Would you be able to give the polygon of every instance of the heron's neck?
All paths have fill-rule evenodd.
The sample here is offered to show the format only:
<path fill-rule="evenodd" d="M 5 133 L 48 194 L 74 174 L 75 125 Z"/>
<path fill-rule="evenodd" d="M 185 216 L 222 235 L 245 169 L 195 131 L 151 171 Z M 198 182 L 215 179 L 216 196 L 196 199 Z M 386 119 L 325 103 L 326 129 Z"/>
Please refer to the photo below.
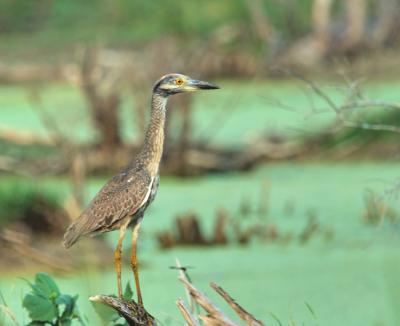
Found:
<path fill-rule="evenodd" d="M 151 113 L 150 122 L 146 132 L 143 146 L 140 154 L 143 160 L 143 162 L 148 168 L 151 174 L 154 175 L 157 173 L 160 161 L 162 156 L 164 139 L 164 128 L 166 115 L 166 111 L 167 97 L 160 95 L 156 93 L 153 93 L 151 104 Z"/>

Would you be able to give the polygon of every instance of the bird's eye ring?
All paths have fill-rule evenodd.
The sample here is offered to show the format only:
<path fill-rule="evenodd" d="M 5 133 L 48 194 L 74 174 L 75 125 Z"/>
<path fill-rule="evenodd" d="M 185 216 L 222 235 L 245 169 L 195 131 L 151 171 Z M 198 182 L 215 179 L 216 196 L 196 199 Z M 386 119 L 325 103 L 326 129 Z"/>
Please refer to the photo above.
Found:
<path fill-rule="evenodd" d="M 179 86 L 181 86 L 183 84 L 183 80 L 180 78 L 179 78 L 175 80 L 175 84 Z"/>

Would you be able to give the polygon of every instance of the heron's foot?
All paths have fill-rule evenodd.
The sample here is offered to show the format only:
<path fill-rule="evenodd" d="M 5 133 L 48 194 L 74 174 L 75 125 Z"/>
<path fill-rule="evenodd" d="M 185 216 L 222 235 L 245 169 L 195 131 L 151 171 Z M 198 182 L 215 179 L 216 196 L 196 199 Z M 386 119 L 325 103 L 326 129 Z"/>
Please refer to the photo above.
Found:
<path fill-rule="evenodd" d="M 141 296 L 138 296 L 138 303 L 141 307 L 145 308 L 144 307 L 143 301 Z"/>
<path fill-rule="evenodd" d="M 123 298 L 122 289 L 121 278 L 119 274 L 117 278 L 118 294 L 118 298 L 121 299 Z"/>
<path fill-rule="evenodd" d="M 132 263 L 131 265 L 133 272 L 135 283 L 137 297 L 138 305 L 141 305 L 139 306 L 144 307 L 143 302 L 140 285 L 139 279 L 139 275 L 137 263 L 135 262 L 136 263 Z"/>

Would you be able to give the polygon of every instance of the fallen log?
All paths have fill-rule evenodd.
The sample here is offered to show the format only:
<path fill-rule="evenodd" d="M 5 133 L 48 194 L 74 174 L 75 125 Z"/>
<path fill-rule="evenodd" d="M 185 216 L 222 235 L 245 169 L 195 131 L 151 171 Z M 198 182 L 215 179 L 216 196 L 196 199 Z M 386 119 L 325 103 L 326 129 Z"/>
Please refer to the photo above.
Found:
<path fill-rule="evenodd" d="M 307 151 L 306 146 L 294 145 L 282 146 L 256 143 L 239 148 L 213 147 L 204 147 L 198 144 L 190 144 L 181 161 L 174 148 L 166 149 L 163 161 L 162 173 L 173 175 L 182 175 L 182 170 L 186 176 L 201 175 L 206 173 L 215 172 L 242 171 L 250 170 L 262 162 L 280 160 L 298 157 Z M 66 153 L 58 150 L 50 140 L 43 139 L 22 133 L 4 133 L 0 132 L 0 141 L 4 141 L 11 146 L 15 146 L 21 148 L 19 156 L 2 156 L 6 160 L 14 160 L 13 168 L 14 172 L 24 171 L 29 174 L 37 175 L 46 174 L 66 174 L 69 170 L 69 157 L 71 152 Z M 133 157 L 139 148 L 138 144 L 123 145 L 115 149 L 113 155 L 99 147 L 91 145 L 81 146 L 70 144 L 73 151 L 81 153 L 87 174 L 105 173 L 122 168 Z M 24 148 L 31 145 L 39 145 L 46 149 L 56 149 L 53 153 L 40 158 L 24 157 Z"/>
<path fill-rule="evenodd" d="M 97 302 L 102 303 L 110 307 L 118 312 L 121 317 L 123 317 L 130 326 L 156 326 L 157 324 L 154 318 L 143 307 L 138 304 L 133 300 L 127 300 L 122 298 L 118 298 L 113 296 L 103 295 L 90 296 L 89 300 L 93 302 Z"/>
<path fill-rule="evenodd" d="M 38 82 L 44 82 L 56 80 L 60 80 L 64 79 L 64 71 L 68 66 L 65 67 L 53 65 L 32 63 L 24 63 L 12 64 L 0 62 L 0 83 L 15 83 Z"/>

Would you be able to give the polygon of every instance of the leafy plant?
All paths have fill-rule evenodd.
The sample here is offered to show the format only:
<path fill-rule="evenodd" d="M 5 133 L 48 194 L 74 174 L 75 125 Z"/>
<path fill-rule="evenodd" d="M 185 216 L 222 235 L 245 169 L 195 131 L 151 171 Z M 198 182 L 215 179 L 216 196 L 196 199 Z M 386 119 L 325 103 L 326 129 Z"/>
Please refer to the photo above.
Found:
<path fill-rule="evenodd" d="M 34 326 L 67 326 L 71 325 L 73 320 L 77 321 L 82 325 L 84 325 L 83 321 L 80 315 L 76 304 L 78 297 L 78 295 L 73 296 L 61 293 L 57 285 L 51 277 L 46 273 L 37 273 L 35 277 L 35 282 L 33 283 L 28 282 L 31 288 L 31 292 L 26 295 L 23 300 L 23 307 L 28 311 L 31 322 L 27 325 Z"/>

